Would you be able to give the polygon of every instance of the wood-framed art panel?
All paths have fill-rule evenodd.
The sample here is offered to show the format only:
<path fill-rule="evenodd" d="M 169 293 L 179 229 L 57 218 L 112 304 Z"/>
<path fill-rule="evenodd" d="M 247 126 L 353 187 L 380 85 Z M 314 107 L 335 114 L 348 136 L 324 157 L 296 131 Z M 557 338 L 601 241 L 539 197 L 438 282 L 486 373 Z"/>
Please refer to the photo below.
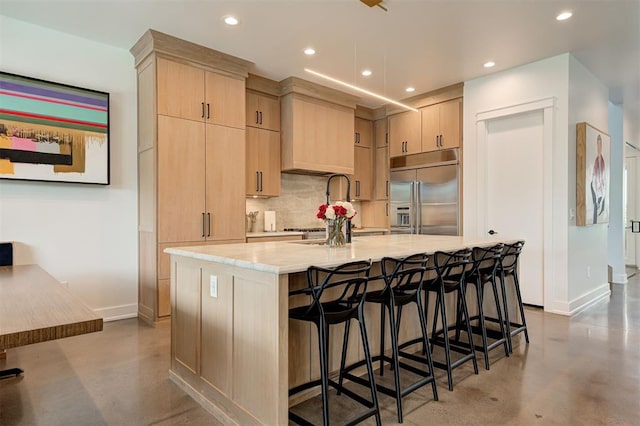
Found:
<path fill-rule="evenodd" d="M 83 183 L 108 185 L 110 181 L 109 93 L 36 79 L 0 71 L 0 179 Z"/>
<path fill-rule="evenodd" d="M 576 225 L 583 226 L 608 223 L 609 219 L 610 145 L 610 135 L 584 122 L 576 124 Z"/>

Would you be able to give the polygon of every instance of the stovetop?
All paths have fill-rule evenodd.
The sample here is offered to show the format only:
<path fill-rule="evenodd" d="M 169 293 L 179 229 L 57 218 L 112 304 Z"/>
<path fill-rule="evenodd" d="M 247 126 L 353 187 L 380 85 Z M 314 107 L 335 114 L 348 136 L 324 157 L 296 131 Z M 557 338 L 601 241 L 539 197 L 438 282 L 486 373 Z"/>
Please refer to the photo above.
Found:
<path fill-rule="evenodd" d="M 286 232 L 325 232 L 327 228 L 321 227 L 311 227 L 307 228 L 284 228 L 285 233 Z"/>

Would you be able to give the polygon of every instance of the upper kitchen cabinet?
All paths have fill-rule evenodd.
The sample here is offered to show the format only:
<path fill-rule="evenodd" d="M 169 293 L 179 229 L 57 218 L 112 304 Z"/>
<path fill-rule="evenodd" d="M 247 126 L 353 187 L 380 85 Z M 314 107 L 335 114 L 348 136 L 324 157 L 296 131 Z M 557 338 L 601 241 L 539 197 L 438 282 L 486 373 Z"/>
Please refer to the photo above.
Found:
<path fill-rule="evenodd" d="M 251 63 L 202 46 L 149 29 L 131 49 L 137 73 L 138 137 L 138 317 L 152 323 L 170 316 L 170 257 L 162 251 L 167 247 L 245 242 L 245 145 L 245 83 Z"/>
<path fill-rule="evenodd" d="M 390 157 L 402 156 L 421 152 L 421 116 L 420 112 L 408 111 L 390 116 L 388 122 L 389 144 L 389 151 Z"/>
<path fill-rule="evenodd" d="M 280 102 L 277 97 L 248 90 L 246 91 L 246 125 L 252 127 L 275 131 L 280 131 Z"/>
<path fill-rule="evenodd" d="M 339 173 L 354 174 L 354 114 L 356 98 L 347 94 L 293 77 L 282 81 L 281 114 L 281 141 L 282 171 L 316 174 Z"/>
<path fill-rule="evenodd" d="M 244 96 L 238 96 L 244 93 L 244 80 L 237 77 L 209 71 L 201 68 L 161 57 L 157 57 L 157 114 L 239 128 L 244 128 L 245 120 L 245 105 Z"/>
<path fill-rule="evenodd" d="M 388 126 L 388 119 L 385 118 L 374 121 L 374 134 L 375 146 L 378 148 L 387 147 L 389 143 Z"/>
<path fill-rule="evenodd" d="M 281 191 L 280 154 L 280 133 L 278 132 L 248 127 L 246 128 L 246 196 L 252 196 L 271 197 L 280 195 Z"/>
<path fill-rule="evenodd" d="M 362 147 L 371 148 L 373 138 L 373 134 L 372 121 L 356 117 L 355 120 L 355 133 L 354 142 L 355 146 Z"/>
<path fill-rule="evenodd" d="M 462 99 L 458 98 L 421 108 L 422 120 L 422 151 L 425 152 L 443 149 L 455 148 L 460 146 L 461 133 Z"/>

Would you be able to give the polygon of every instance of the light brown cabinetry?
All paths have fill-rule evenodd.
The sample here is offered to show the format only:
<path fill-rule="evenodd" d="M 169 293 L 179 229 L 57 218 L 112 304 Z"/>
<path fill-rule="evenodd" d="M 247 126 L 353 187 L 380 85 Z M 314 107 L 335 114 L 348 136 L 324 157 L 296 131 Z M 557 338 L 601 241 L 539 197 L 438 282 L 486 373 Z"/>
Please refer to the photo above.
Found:
<path fill-rule="evenodd" d="M 244 116 L 245 102 L 243 96 L 238 97 L 237 93 L 244 90 L 244 82 L 236 78 L 208 71 L 198 67 L 159 57 L 157 61 L 157 114 L 240 128 L 244 128 Z"/>
<path fill-rule="evenodd" d="M 152 323 L 170 315 L 170 258 L 162 251 L 168 247 L 245 242 L 245 80 L 250 63 L 149 29 L 131 50 L 135 60 L 138 78 L 138 162 L 139 282 L 138 313 L 140 318 Z"/>
<path fill-rule="evenodd" d="M 278 98 L 270 95 L 258 93 L 253 91 L 246 91 L 246 125 L 248 126 L 275 131 L 280 131 L 280 103 Z"/>
<path fill-rule="evenodd" d="M 384 147 L 375 149 L 374 174 L 374 194 L 373 198 L 377 200 L 387 200 L 389 196 L 389 168 L 388 149 Z"/>
<path fill-rule="evenodd" d="M 374 121 L 374 134 L 375 146 L 378 148 L 387 147 L 389 143 L 388 126 L 388 120 L 385 118 Z"/>
<path fill-rule="evenodd" d="M 372 157 L 370 148 L 357 146 L 354 148 L 355 166 L 355 172 L 352 179 L 354 186 L 352 193 L 353 199 L 361 201 L 371 199 L 372 189 Z"/>
<path fill-rule="evenodd" d="M 389 143 L 389 151 L 390 157 L 394 157 L 407 155 L 421 152 L 421 116 L 420 112 L 408 111 L 390 116 L 388 121 Z"/>
<path fill-rule="evenodd" d="M 274 131 L 255 128 L 251 127 L 247 127 L 246 168 L 246 195 L 251 196 L 279 196 L 281 192 L 280 157 L 280 133 Z"/>
<path fill-rule="evenodd" d="M 354 121 L 355 99 L 339 92 L 292 77 L 281 82 L 283 93 L 281 100 L 281 139 L 282 171 L 290 171 L 322 174 L 327 173 L 335 173 L 354 174 Z"/>
<path fill-rule="evenodd" d="M 372 122 L 371 121 L 356 117 L 355 120 L 355 131 L 354 144 L 355 146 L 371 148 L 372 144 L 373 136 Z"/>
<path fill-rule="evenodd" d="M 422 151 L 425 152 L 443 149 L 456 148 L 460 146 L 461 132 L 462 99 L 459 98 L 428 106 L 421 109 L 422 121 Z"/>

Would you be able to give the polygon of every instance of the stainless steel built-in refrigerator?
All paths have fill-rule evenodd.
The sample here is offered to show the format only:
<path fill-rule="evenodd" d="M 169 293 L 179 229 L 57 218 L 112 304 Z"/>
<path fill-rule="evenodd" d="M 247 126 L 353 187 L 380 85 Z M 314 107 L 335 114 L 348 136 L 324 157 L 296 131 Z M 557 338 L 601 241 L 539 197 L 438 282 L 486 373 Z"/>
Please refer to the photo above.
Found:
<path fill-rule="evenodd" d="M 395 167 L 391 169 L 390 196 L 390 215 L 391 233 L 435 234 L 440 235 L 459 235 L 459 164 L 457 160 L 426 162 L 419 164 L 400 164 L 404 167 Z M 428 156 L 423 156 L 422 161 L 428 160 Z"/>

